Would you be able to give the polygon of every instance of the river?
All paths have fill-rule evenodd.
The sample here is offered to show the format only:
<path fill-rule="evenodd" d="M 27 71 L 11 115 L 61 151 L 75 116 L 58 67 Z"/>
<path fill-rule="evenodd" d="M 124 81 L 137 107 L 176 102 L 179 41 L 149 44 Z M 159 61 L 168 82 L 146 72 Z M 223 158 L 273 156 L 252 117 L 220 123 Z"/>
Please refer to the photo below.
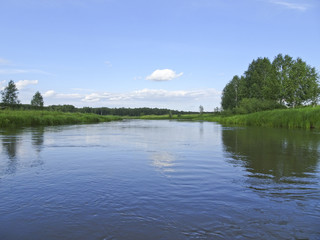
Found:
<path fill-rule="evenodd" d="M 153 121 L 149 120 L 129 120 L 97 124 L 0 130 L 0 239 L 95 239 L 99 240 L 116 239 L 174 239 L 320 239 L 320 132 L 314 131 L 243 127 L 225 127 L 215 123 L 203 122 Z"/>

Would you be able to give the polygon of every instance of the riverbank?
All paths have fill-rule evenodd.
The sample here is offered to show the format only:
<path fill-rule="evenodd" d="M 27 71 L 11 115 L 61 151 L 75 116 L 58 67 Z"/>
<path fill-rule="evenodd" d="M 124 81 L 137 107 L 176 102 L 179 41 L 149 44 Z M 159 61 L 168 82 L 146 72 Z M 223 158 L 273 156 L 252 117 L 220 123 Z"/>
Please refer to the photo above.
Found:
<path fill-rule="evenodd" d="M 66 113 L 55 111 L 26 110 L 0 110 L 0 128 L 11 127 L 19 127 L 42 126 L 64 125 L 67 124 L 82 124 L 91 123 L 106 122 L 118 120 L 122 120 L 122 118 L 117 116 L 103 116 L 95 114 L 73 113 Z"/>
<path fill-rule="evenodd" d="M 215 114 L 193 114 L 171 115 L 148 115 L 137 117 L 124 117 L 108 115 L 103 115 L 79 113 L 67 113 L 56 111 L 23 110 L 4 110 L 0 111 L 0 128 L 11 127 L 47 126 L 70 124 L 79 124 L 94 123 L 114 121 L 125 119 L 165 120 L 198 121 L 205 121 L 216 122 L 228 125 L 251 126 L 269 127 L 290 128 L 315 129 L 320 129 L 320 106 L 316 107 L 308 107 L 292 109 L 282 109 L 258 112 L 249 114 L 226 116 Z"/>
<path fill-rule="evenodd" d="M 159 120 L 164 119 L 187 120 L 194 121 L 206 121 L 217 122 L 223 124 L 230 125 L 251 126 L 270 127 L 289 128 L 316 129 L 320 129 L 320 106 L 315 107 L 308 107 L 292 109 L 281 109 L 266 111 L 258 112 L 249 114 L 226 116 L 214 114 L 202 114 L 179 115 L 173 115 L 171 119 L 169 115 L 157 116 L 152 115 L 150 116 L 143 116 L 139 119 L 148 119 L 152 120 L 159 119 Z"/>

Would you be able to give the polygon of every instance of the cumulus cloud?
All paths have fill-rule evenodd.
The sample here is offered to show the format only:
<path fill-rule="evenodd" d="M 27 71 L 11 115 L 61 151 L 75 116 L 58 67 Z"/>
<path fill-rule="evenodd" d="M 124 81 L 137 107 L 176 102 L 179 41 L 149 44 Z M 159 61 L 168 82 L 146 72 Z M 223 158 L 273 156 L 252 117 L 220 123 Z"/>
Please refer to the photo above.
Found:
<path fill-rule="evenodd" d="M 174 109 L 195 110 L 197 111 L 200 104 L 204 106 L 206 110 L 212 109 L 220 104 L 221 92 L 214 89 L 183 90 L 177 90 L 173 91 L 162 89 L 150 89 L 147 88 L 128 92 L 122 92 L 118 93 L 112 92 L 104 92 L 72 93 L 60 93 L 53 90 L 46 91 L 43 95 L 47 101 L 51 102 L 51 104 L 72 104 L 76 106 L 93 106 L 122 107 L 148 107 L 169 108 Z"/>
<path fill-rule="evenodd" d="M 29 85 L 34 85 L 38 84 L 38 80 L 21 80 L 15 83 L 15 84 L 19 91 L 20 90 L 25 88 Z"/>
<path fill-rule="evenodd" d="M 286 1 L 282 1 L 272 0 L 270 2 L 274 4 L 282 6 L 290 9 L 302 11 L 306 11 L 307 10 L 309 6 L 305 4 L 295 3 L 290 2 Z"/>
<path fill-rule="evenodd" d="M 150 75 L 146 77 L 147 80 L 156 81 L 169 81 L 173 79 L 177 78 L 183 75 L 183 72 L 182 72 L 178 74 L 174 71 L 170 69 L 161 69 L 163 70 L 157 69 Z"/>
<path fill-rule="evenodd" d="M 42 95 L 45 97 L 49 98 L 66 99 L 80 99 L 84 96 L 83 95 L 76 93 L 57 93 L 53 90 L 49 90 L 47 91 Z"/>
<path fill-rule="evenodd" d="M 52 97 L 56 94 L 54 90 L 50 90 L 46 91 L 43 95 L 45 97 Z"/>
<path fill-rule="evenodd" d="M 87 102 L 110 101 L 133 101 L 131 100 L 140 101 L 173 101 L 171 100 L 181 101 L 194 99 L 195 100 L 206 97 L 215 96 L 220 96 L 220 92 L 214 89 L 196 90 L 187 91 L 185 90 L 170 91 L 161 89 L 142 89 L 131 92 L 125 93 L 93 93 L 85 95 L 82 99 L 83 102 Z"/>

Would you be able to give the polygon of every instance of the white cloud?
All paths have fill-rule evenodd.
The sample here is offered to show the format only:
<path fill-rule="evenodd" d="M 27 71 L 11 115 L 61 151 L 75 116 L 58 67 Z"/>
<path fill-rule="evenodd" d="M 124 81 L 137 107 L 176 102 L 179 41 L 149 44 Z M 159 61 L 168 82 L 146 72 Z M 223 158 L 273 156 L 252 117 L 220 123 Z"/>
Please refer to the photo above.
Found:
<path fill-rule="evenodd" d="M 270 2 L 274 4 L 282 6 L 287 8 L 301 11 L 305 11 L 307 10 L 309 6 L 305 4 L 289 2 L 287 1 L 283 1 L 271 0 Z"/>
<path fill-rule="evenodd" d="M 156 81 L 168 81 L 179 77 L 183 75 L 183 73 L 182 72 L 178 74 L 174 71 L 170 69 L 161 69 L 163 70 L 157 69 L 150 75 L 146 77 L 147 80 Z"/>
<path fill-rule="evenodd" d="M 34 85 L 38 84 L 38 80 L 21 80 L 15 83 L 15 84 L 18 89 L 19 90 L 23 89 L 29 85 Z"/>
<path fill-rule="evenodd" d="M 220 97 L 220 92 L 214 89 L 196 90 L 187 91 L 185 90 L 171 91 L 160 89 L 144 89 L 138 90 L 132 92 L 124 93 L 93 93 L 85 95 L 81 101 L 85 102 L 112 101 L 154 101 L 181 101 L 194 99 L 195 100 L 206 97 L 213 97 L 215 96 Z"/>
<path fill-rule="evenodd" d="M 50 90 L 46 91 L 43 95 L 45 97 L 52 97 L 56 94 L 54 90 Z"/>
<path fill-rule="evenodd" d="M 46 99 L 46 104 L 71 104 L 79 107 L 83 106 L 102 107 L 100 106 L 111 107 L 151 107 L 176 109 L 185 110 L 193 110 L 198 111 L 200 105 L 204 106 L 205 110 L 209 111 L 220 105 L 221 92 L 214 89 L 184 90 L 177 90 L 173 91 L 161 89 L 146 89 L 148 88 L 134 91 L 118 93 L 110 92 L 102 92 L 80 93 L 75 92 L 73 93 L 59 93 L 53 90 L 46 91 L 43 95 Z"/>
<path fill-rule="evenodd" d="M 47 91 L 42 95 L 45 97 L 49 98 L 66 99 L 80 99 L 84 96 L 83 95 L 76 93 L 57 93 L 53 90 L 49 90 Z"/>

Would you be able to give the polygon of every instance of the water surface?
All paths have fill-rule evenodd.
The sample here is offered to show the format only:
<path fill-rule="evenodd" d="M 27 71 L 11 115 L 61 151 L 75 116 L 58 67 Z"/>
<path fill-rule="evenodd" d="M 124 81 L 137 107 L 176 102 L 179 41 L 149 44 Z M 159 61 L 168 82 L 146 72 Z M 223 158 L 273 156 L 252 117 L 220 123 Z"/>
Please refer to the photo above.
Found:
<path fill-rule="evenodd" d="M 90 125 L 50 127 L 0 131 L 0 239 L 266 239 L 320 239 L 320 175 L 319 170 L 320 148 L 320 132 L 280 129 L 224 127 L 216 123 L 199 122 L 153 121 L 131 120 Z"/>

